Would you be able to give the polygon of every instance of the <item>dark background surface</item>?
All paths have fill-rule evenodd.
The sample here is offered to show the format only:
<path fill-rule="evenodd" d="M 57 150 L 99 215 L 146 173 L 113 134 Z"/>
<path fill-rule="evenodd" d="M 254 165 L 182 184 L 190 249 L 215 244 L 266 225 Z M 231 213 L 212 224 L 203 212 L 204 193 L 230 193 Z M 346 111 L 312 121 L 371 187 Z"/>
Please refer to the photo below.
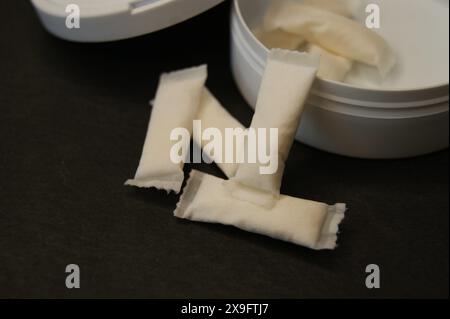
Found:
<path fill-rule="evenodd" d="M 389 161 L 358 160 L 330 154 L 296 143 L 289 157 L 282 191 L 286 194 L 331 203 L 344 200 L 350 206 L 336 252 L 318 252 L 224 226 L 192 223 L 175 219 L 171 214 L 179 197 L 154 190 L 141 190 L 123 186 L 124 180 L 133 176 L 138 163 L 150 113 L 148 102 L 154 95 L 160 72 L 206 63 L 210 65 L 208 85 L 223 104 L 246 125 L 253 114 L 240 95 L 230 74 L 229 59 L 228 2 L 192 20 L 148 36 L 107 44 L 74 44 L 55 39 L 43 30 L 28 1 L 0 1 L 0 297 L 316 297 L 448 297 L 449 248 L 448 151 L 412 159 Z M 372 263 L 381 266 L 382 288 L 375 291 L 365 288 L 365 266 Z M 72 262 L 81 267 L 81 290 L 65 289 L 65 266 Z M 221 176 L 216 166 L 199 165 L 195 168 Z"/>

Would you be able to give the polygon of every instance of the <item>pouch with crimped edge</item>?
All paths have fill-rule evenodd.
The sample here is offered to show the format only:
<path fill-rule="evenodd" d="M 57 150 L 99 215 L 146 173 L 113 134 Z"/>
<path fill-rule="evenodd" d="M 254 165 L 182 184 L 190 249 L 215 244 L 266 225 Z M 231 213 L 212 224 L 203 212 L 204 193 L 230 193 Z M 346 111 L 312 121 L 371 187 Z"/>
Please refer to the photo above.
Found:
<path fill-rule="evenodd" d="M 262 129 L 271 130 L 277 130 L 278 136 L 276 146 L 270 138 L 266 139 L 267 144 L 266 149 L 272 153 L 277 166 L 274 172 L 270 171 L 275 164 L 271 163 L 267 165 L 258 160 L 253 163 L 249 161 L 239 164 L 236 174 L 231 180 L 229 187 L 232 196 L 242 200 L 246 200 L 265 207 L 270 207 L 279 196 L 285 164 L 287 158 L 300 122 L 305 102 L 308 96 L 316 75 L 319 64 L 319 55 L 278 49 L 274 49 L 270 51 L 259 92 L 255 111 L 250 128 L 256 130 Z M 248 159 L 249 149 L 244 146 L 245 158 Z M 270 166 L 265 173 L 265 166 Z"/>
<path fill-rule="evenodd" d="M 201 66 L 164 74 L 161 77 L 153 107 L 145 141 L 139 165 L 134 178 L 126 181 L 126 185 L 149 188 L 151 187 L 179 193 L 184 179 L 183 166 L 185 162 L 177 163 L 171 159 L 171 150 L 176 141 L 171 140 L 172 130 L 178 128 L 184 128 L 192 133 L 192 123 L 198 111 L 203 88 L 207 77 L 207 68 L 205 64 Z M 189 150 L 189 140 L 183 149 Z"/>
<path fill-rule="evenodd" d="M 246 128 L 224 108 L 221 104 L 207 88 L 205 87 L 203 91 L 199 109 L 196 119 L 201 121 L 202 129 L 213 128 L 218 129 L 223 137 L 225 136 L 226 130 L 229 129 L 238 129 L 245 130 Z M 206 154 L 211 161 L 214 161 L 224 174 L 229 178 L 233 177 L 237 171 L 238 165 L 236 161 L 231 162 L 227 162 L 225 158 L 225 144 L 222 144 L 223 147 L 222 152 L 222 156 L 219 160 L 216 155 L 209 152 Z M 192 138 L 201 151 L 206 147 L 210 141 L 204 139 L 199 135 L 194 133 Z M 239 146 L 235 144 L 233 151 L 237 153 Z M 153 105 L 155 100 L 151 100 L 148 105 Z"/>
<path fill-rule="evenodd" d="M 271 209 L 266 209 L 248 202 L 236 200 L 230 196 L 226 188 L 228 181 L 193 170 L 190 175 L 174 214 L 176 217 L 199 222 L 216 223 L 234 226 L 243 230 L 268 236 L 310 248 L 315 250 L 334 249 L 336 245 L 339 225 L 343 219 L 346 209 L 346 204 L 331 205 L 282 195 Z"/>
<path fill-rule="evenodd" d="M 264 28 L 267 30 L 274 30 L 281 29 L 288 32 L 296 34 L 304 38 L 309 42 L 317 45 L 331 52 L 349 59 L 377 67 L 382 76 L 386 76 L 396 64 L 396 57 L 388 43 L 380 35 L 356 21 L 340 15 L 296 2 L 292 1 L 277 1 L 268 11 L 264 21 Z"/>

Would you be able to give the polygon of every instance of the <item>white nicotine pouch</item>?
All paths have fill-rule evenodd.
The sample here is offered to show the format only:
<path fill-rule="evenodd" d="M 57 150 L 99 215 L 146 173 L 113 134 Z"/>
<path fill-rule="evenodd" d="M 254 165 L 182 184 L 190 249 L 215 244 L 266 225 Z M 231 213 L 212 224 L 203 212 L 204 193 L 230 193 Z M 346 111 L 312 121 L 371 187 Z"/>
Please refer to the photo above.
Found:
<path fill-rule="evenodd" d="M 340 15 L 345 16 L 350 18 L 354 16 L 357 10 L 361 4 L 360 0 L 301 0 L 296 2 L 300 2 L 303 4 L 313 6 L 317 8 L 335 13 Z"/>
<path fill-rule="evenodd" d="M 313 53 L 320 55 L 320 66 L 318 71 L 317 76 L 322 79 L 331 80 L 341 82 L 343 82 L 350 71 L 353 65 L 352 61 L 348 59 L 334 54 L 316 45 L 312 44 L 308 44 L 306 47 L 306 52 Z"/>
<path fill-rule="evenodd" d="M 238 165 L 235 160 L 229 161 L 226 160 L 226 154 L 227 148 L 221 137 L 226 136 L 226 130 L 233 129 L 239 129 L 243 131 L 247 129 L 227 111 L 206 87 L 203 91 L 199 110 L 196 119 L 200 120 L 202 128 L 206 136 L 200 136 L 194 132 L 193 139 L 196 144 L 201 147 L 208 157 L 215 162 L 225 175 L 229 178 L 233 177 L 237 171 Z M 214 139 L 221 142 L 221 151 L 216 149 L 210 150 L 209 145 L 214 142 Z M 237 147 L 234 145 L 233 153 L 237 153 Z"/>
<path fill-rule="evenodd" d="M 239 164 L 235 177 L 230 180 L 229 189 L 233 197 L 267 207 L 271 207 L 280 194 L 280 189 L 286 161 L 301 119 L 305 103 L 315 78 L 319 63 L 319 55 L 276 49 L 270 51 L 259 92 L 255 111 L 249 131 L 257 132 L 257 158 L 255 162 L 249 160 L 255 151 L 250 150 L 250 137 L 247 141 L 247 145 L 244 147 L 245 161 Z M 270 154 L 268 163 L 264 163 L 261 159 L 261 153 Z M 267 137 L 268 131 L 276 132 L 275 136 L 271 135 Z M 261 134 L 261 130 L 265 130 L 266 134 Z"/>
<path fill-rule="evenodd" d="M 149 125 L 139 165 L 134 178 L 126 181 L 126 185 L 149 188 L 153 187 L 164 190 L 179 193 L 184 179 L 183 167 L 189 148 L 190 138 L 179 141 L 173 140 L 172 134 L 174 129 L 183 129 L 187 132 L 192 133 L 192 123 L 197 115 L 204 86 L 207 76 L 207 68 L 205 64 L 201 66 L 164 74 L 161 76 L 153 106 Z M 182 159 L 177 162 L 172 154 L 173 146 L 178 143 L 186 143 L 177 149 L 186 150 L 186 154 L 176 154 Z"/>
<path fill-rule="evenodd" d="M 376 67 L 382 76 L 386 76 L 394 66 L 396 62 L 396 57 L 390 46 L 380 35 L 356 21 L 329 11 L 319 9 L 315 7 L 301 4 L 293 1 L 278 1 L 269 9 L 264 22 L 264 28 L 267 30 L 274 30 L 281 29 L 287 32 L 296 34 L 304 38 L 309 42 L 317 45 L 337 55 Z"/>
<path fill-rule="evenodd" d="M 293 34 L 279 29 L 267 31 L 262 28 L 258 28 L 252 31 L 256 37 L 266 48 L 270 49 L 277 48 L 291 50 L 295 50 L 299 47 L 305 43 L 304 39 L 296 34 Z"/>
<path fill-rule="evenodd" d="M 272 208 L 267 209 L 245 201 L 236 200 L 230 196 L 226 186 L 229 182 L 216 177 L 193 170 L 174 213 L 176 217 L 199 222 L 216 223 L 233 226 L 243 230 L 268 236 L 310 248 L 315 250 L 334 249 L 336 245 L 339 225 L 343 219 L 346 209 L 346 204 L 329 205 L 322 203 L 281 195 Z"/>

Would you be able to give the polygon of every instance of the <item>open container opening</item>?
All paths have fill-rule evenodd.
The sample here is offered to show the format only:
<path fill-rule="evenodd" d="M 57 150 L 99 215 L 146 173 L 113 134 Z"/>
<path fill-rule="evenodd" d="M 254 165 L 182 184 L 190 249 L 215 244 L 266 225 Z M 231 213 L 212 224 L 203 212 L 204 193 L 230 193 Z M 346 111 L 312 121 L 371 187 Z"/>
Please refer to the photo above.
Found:
<path fill-rule="evenodd" d="M 448 52 L 448 27 L 449 21 L 448 2 L 439 0 L 426 1 L 416 0 L 376 1 L 356 0 L 355 19 L 363 24 L 367 16 L 365 9 L 368 3 L 379 4 L 381 11 L 381 28 L 376 31 L 386 39 L 396 53 L 398 62 L 392 71 L 383 81 L 374 84 L 374 70 L 364 66 L 351 71 L 346 83 L 317 79 L 297 136 L 298 140 L 314 147 L 342 155 L 364 158 L 398 158 L 416 156 L 443 149 L 448 147 Z M 268 50 L 258 39 L 253 32 L 261 24 L 272 1 L 268 0 L 255 1 L 235 0 L 232 16 L 232 64 L 234 76 L 243 95 L 251 106 L 254 107 L 264 65 Z"/>
<path fill-rule="evenodd" d="M 363 88 L 372 88 L 376 90 L 411 91 L 448 85 L 449 73 L 449 40 L 448 1 L 433 0 L 431 1 L 411 0 L 379 1 L 367 0 L 350 1 L 353 14 L 352 18 L 364 26 L 368 15 L 366 9 L 369 4 L 377 4 L 380 9 L 380 29 L 371 29 L 382 36 L 392 48 L 397 58 L 395 67 L 383 79 L 374 68 L 366 67 L 358 62 L 344 82 L 351 86 Z M 275 2 L 272 0 L 260 0 L 256 8 L 252 1 L 238 1 L 239 10 L 251 33 L 261 25 L 269 8 Z M 293 0 L 277 0 L 276 3 L 291 2 Z"/>

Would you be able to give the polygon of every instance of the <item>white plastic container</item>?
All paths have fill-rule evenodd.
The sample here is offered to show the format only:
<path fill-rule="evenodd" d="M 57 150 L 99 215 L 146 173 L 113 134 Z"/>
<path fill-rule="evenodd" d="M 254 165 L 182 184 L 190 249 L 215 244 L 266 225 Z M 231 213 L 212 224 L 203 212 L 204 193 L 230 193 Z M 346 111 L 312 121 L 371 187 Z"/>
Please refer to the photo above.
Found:
<path fill-rule="evenodd" d="M 447 148 L 449 143 L 448 104 L 449 65 L 448 60 L 449 48 L 448 39 L 449 27 L 448 0 L 361 0 L 361 6 L 365 1 L 381 4 L 383 17 L 381 33 L 393 46 L 399 57 L 400 64 L 395 72 L 385 81 L 383 89 L 372 89 L 317 79 L 296 138 L 300 141 L 326 151 L 355 157 L 370 158 L 397 158 L 415 156 Z M 99 42 L 123 39 L 153 32 L 183 21 L 207 10 L 224 0 L 31 0 L 43 24 L 50 33 L 67 40 L 83 42 Z M 251 28 L 258 25 L 264 16 L 269 0 L 234 0 L 231 19 L 232 37 L 231 43 L 233 72 L 239 88 L 250 105 L 254 107 L 268 51 L 252 34 Z M 66 28 L 67 14 L 66 9 L 69 4 L 78 4 L 80 11 L 80 28 Z M 364 20 L 364 10 L 360 10 L 360 20 Z"/>
<path fill-rule="evenodd" d="M 44 26 L 48 31 L 56 36 L 67 40 L 81 42 L 100 42 L 124 39 L 154 32 L 181 22 L 199 14 L 215 6 L 225 0 L 31 0 Z M 77 4 L 80 15 L 80 28 L 67 28 L 66 21 L 72 4 Z"/>
<path fill-rule="evenodd" d="M 334 153 L 355 157 L 379 159 L 411 157 L 447 148 L 449 143 L 448 60 L 449 49 L 448 40 L 449 26 L 448 1 L 436 0 L 396 0 L 382 1 L 370 1 L 377 2 L 381 5 L 382 19 L 382 27 L 379 31 L 392 45 L 399 59 L 399 66 L 386 80 L 380 90 L 318 79 L 309 99 L 297 136 L 298 140 L 311 146 Z M 269 1 L 234 0 L 231 22 L 232 34 L 232 69 L 239 88 L 250 105 L 254 108 L 268 50 L 256 39 L 251 30 L 260 24 L 265 14 Z M 363 7 L 360 19 L 365 21 L 365 11 Z"/>

